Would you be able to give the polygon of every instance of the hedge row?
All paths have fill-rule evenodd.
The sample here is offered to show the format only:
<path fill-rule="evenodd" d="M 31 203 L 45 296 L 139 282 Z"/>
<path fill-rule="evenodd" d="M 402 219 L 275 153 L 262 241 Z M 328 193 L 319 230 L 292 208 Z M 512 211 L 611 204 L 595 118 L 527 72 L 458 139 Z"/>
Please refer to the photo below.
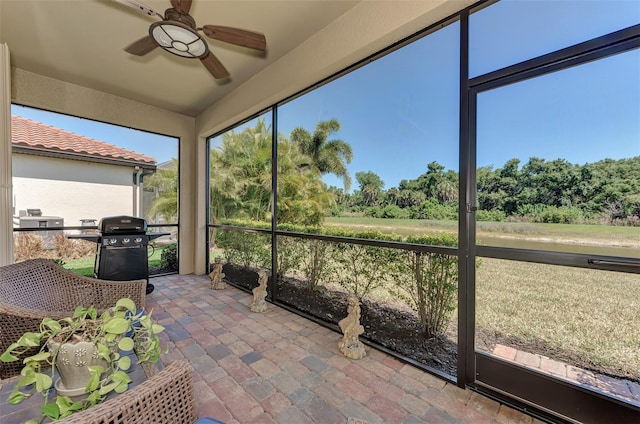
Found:
<path fill-rule="evenodd" d="M 339 242 L 284 236 L 279 236 L 278 241 L 278 277 L 290 274 L 304 276 L 308 290 L 315 290 L 318 286 L 330 283 L 338 284 L 362 300 L 376 290 L 382 290 L 411 307 L 418 315 L 427 337 L 443 333 L 450 321 L 450 316 L 456 305 L 458 277 L 457 256 L 444 254 L 364 245 L 347 242 Z M 271 268 L 271 241 L 269 233 L 251 232 L 218 228 L 215 234 L 215 244 L 223 250 L 226 261 L 247 267 Z M 457 247 L 457 236 L 446 233 L 414 236 L 404 236 L 373 231 L 357 231 L 336 227 L 309 227 L 289 225 L 277 227 L 279 230 L 301 233 L 310 233 L 350 238 L 399 242 L 425 245 Z M 236 221 L 232 224 L 259 228 L 269 228 L 263 223 Z"/>

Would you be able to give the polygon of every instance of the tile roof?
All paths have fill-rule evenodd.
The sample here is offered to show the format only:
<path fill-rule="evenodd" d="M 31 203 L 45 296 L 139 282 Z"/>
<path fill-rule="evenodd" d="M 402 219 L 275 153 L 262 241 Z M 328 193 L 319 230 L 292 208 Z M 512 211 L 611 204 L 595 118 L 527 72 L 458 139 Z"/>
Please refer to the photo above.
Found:
<path fill-rule="evenodd" d="M 117 159 L 154 164 L 156 163 L 156 159 L 152 157 L 70 132 L 17 116 L 12 116 L 11 137 L 13 145 L 37 148 L 46 150 L 87 155 L 100 158 Z"/>

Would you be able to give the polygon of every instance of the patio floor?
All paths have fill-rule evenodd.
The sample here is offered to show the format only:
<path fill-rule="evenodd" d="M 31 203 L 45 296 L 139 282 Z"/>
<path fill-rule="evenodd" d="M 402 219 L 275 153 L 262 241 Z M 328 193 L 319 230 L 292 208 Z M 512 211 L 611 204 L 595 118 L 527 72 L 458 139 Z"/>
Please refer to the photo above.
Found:
<path fill-rule="evenodd" d="M 153 279 L 156 290 L 147 297 L 147 309 L 153 309 L 153 317 L 166 328 L 164 338 L 169 343 L 169 352 L 161 357 L 164 364 L 179 359 L 187 359 L 195 369 L 195 390 L 198 416 L 209 416 L 226 423 L 277 423 L 288 424 L 323 423 L 402 423 L 407 424 L 430 423 L 541 423 L 535 419 L 471 391 L 463 389 L 367 346 L 367 356 L 360 360 L 349 360 L 338 351 L 339 334 L 273 304 L 266 313 L 251 313 L 248 306 L 252 299 L 251 295 L 231 286 L 223 290 L 211 290 L 208 276 L 172 275 Z"/>

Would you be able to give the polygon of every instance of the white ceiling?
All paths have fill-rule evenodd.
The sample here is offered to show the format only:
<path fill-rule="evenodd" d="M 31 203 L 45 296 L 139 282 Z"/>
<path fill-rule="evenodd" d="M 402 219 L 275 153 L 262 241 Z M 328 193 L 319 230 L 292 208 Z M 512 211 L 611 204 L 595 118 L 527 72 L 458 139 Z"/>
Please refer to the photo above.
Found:
<path fill-rule="evenodd" d="M 143 57 L 132 56 L 123 51 L 123 47 L 148 34 L 149 25 L 159 19 L 142 14 L 113 0 L 0 0 L 0 41 L 9 45 L 12 66 L 34 73 L 98 90 L 194 117 L 325 27 L 358 3 L 350 0 L 233 0 L 194 0 L 190 13 L 198 27 L 209 24 L 237 27 L 263 33 L 268 41 L 266 55 L 209 39 L 209 47 L 230 72 L 231 78 L 224 80 L 215 80 L 198 60 L 179 58 L 158 48 Z M 142 0 L 142 3 L 162 13 L 170 6 L 169 0 Z"/>

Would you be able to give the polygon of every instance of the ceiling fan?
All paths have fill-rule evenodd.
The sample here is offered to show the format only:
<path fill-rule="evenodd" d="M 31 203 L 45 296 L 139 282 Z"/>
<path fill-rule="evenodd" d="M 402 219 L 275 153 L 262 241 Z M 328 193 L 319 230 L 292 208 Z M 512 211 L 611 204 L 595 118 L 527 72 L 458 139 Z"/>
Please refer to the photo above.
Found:
<path fill-rule="evenodd" d="M 136 0 L 114 0 L 148 15 L 160 17 L 160 21 L 152 23 L 149 28 L 149 35 L 137 40 L 124 49 L 128 53 L 139 56 L 144 56 L 156 48 L 159 47 L 168 52 L 181 57 L 199 59 L 212 76 L 217 79 L 227 78 L 230 74 L 221 62 L 210 50 L 207 43 L 198 31 L 202 31 L 206 36 L 219 41 L 264 52 L 266 48 L 266 40 L 263 34 L 242 29 L 215 25 L 205 25 L 201 28 L 197 27 L 194 19 L 188 14 L 193 0 L 170 0 L 171 7 L 164 12 L 164 16 Z"/>

